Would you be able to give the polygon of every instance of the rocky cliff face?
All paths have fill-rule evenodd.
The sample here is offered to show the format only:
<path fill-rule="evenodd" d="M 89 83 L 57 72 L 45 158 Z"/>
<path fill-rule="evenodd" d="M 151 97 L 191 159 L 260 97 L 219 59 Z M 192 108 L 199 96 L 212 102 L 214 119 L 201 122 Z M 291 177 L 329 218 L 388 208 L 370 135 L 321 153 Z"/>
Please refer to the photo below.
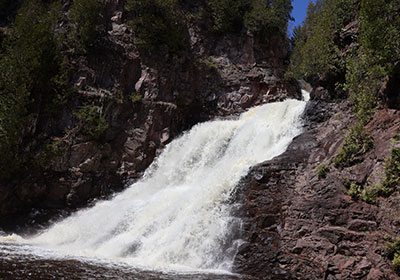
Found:
<path fill-rule="evenodd" d="M 142 54 L 133 43 L 134 31 L 128 25 L 129 18 L 124 10 L 124 0 L 111 0 L 107 3 L 101 28 L 103 34 L 85 56 L 74 57 L 72 82 L 77 90 L 73 97 L 54 118 L 39 117 L 32 121 L 33 135 L 26 149 L 27 153 L 40 154 L 41 150 L 33 150 L 35 134 L 46 132 L 52 140 L 57 141 L 57 147 L 61 152 L 45 160 L 44 167 L 23 166 L 19 172 L 20 175 L 0 185 L 0 223 L 5 229 L 10 225 L 40 222 L 61 211 L 69 211 L 85 205 L 93 199 L 106 196 L 123 188 L 139 178 L 161 149 L 175 137 L 198 122 L 215 118 L 231 117 L 254 105 L 283 99 L 289 96 L 298 98 L 300 93 L 296 82 L 283 82 L 282 78 L 287 62 L 287 42 L 278 34 L 265 41 L 244 30 L 240 34 L 215 35 L 202 23 L 194 21 L 188 27 L 191 48 L 181 57 L 173 57 L 162 53 Z M 100 109 L 105 121 L 102 125 L 106 128 L 99 138 L 79 134 L 88 124 L 76 117 L 76 111 L 87 103 Z M 65 0 L 63 11 L 68 12 L 70 2 Z M 68 22 L 64 22 L 60 28 L 68 28 Z"/>
<path fill-rule="evenodd" d="M 368 186 L 372 189 L 382 183 L 385 163 L 393 146 L 393 138 L 400 132 L 399 111 L 395 109 L 397 105 L 398 88 L 388 85 L 397 83 L 397 79 L 393 76 L 382 85 L 380 92 L 385 109 L 379 109 L 364 129 L 369 132 L 372 139 L 372 148 L 348 167 L 335 167 L 333 161 L 343 143 L 347 131 L 356 120 L 352 117 L 351 102 L 345 101 L 338 103 L 331 102 L 336 97 L 326 89 L 330 87 L 329 75 L 325 77 L 312 77 L 310 81 L 314 86 L 304 117 L 305 121 L 305 132 L 296 138 L 285 153 L 271 160 L 254 167 L 242 183 L 238 196 L 243 202 L 243 208 L 239 215 L 244 219 L 243 238 L 245 242 L 240 248 L 235 263 L 235 270 L 240 273 L 251 275 L 258 279 L 399 279 L 396 269 L 389 258 L 388 243 L 396 240 L 399 234 L 399 195 L 396 190 L 391 196 L 379 196 L 372 202 L 353 195 L 349 186 Z M 358 29 L 357 22 L 352 22 L 338 34 L 342 48 L 344 53 L 355 46 Z M 321 165 L 326 169 L 321 173 Z"/>
<path fill-rule="evenodd" d="M 322 163 L 331 161 L 342 143 L 345 129 L 352 121 L 349 117 L 349 106 L 345 103 L 339 105 L 313 101 L 308 106 L 307 117 L 319 121 L 312 123 L 312 128 L 296 138 L 284 154 L 253 168 L 251 172 L 243 181 L 244 203 L 244 238 L 247 242 L 243 244 L 236 259 L 236 271 L 254 276 L 258 279 L 399 279 L 385 251 L 387 241 L 393 239 L 399 234 L 398 219 L 399 213 L 398 194 L 388 198 L 380 198 L 378 204 L 369 204 L 363 201 L 353 200 L 349 194 L 345 178 L 360 184 L 367 181 L 378 182 L 384 159 L 388 156 L 393 135 L 399 131 L 399 111 L 381 109 L 367 126 L 371 130 L 375 148 L 364 156 L 362 162 L 344 170 L 331 167 L 325 178 L 318 176 L 317 167 Z M 324 115 L 327 120 L 320 119 Z"/>

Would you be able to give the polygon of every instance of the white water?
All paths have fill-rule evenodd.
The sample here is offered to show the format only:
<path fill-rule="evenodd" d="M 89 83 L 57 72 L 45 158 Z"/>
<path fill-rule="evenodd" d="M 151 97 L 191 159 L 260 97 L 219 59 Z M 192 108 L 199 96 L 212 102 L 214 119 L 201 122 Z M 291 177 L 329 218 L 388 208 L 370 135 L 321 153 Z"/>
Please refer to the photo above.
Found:
<path fill-rule="evenodd" d="M 92 208 L 80 211 L 74 215 L 58 223 L 39 235 L 23 241 L 49 249 L 53 249 L 72 255 L 107 258 L 162 270 L 200 270 L 205 269 L 229 271 L 240 242 L 234 234 L 241 228 L 240 220 L 230 216 L 230 206 L 229 199 L 239 181 L 248 171 L 251 166 L 274 157 L 284 152 L 293 138 L 301 132 L 301 115 L 306 105 L 305 101 L 287 100 L 282 102 L 263 105 L 252 109 L 241 115 L 238 120 L 211 121 L 197 125 L 177 139 L 171 142 L 147 170 L 142 180 L 134 184 L 111 200 L 99 202 Z M 308 100 L 307 94 L 303 91 L 304 99 Z"/>

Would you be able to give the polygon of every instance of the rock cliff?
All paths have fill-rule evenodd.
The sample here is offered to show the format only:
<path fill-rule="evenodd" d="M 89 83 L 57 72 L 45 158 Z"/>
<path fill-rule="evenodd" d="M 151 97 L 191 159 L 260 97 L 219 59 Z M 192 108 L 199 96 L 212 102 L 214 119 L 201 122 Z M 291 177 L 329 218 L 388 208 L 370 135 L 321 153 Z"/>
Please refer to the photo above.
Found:
<path fill-rule="evenodd" d="M 244 244 L 240 248 L 235 263 L 235 270 L 240 273 L 251 275 L 258 279 L 399 279 L 398 272 L 391 261 L 393 257 L 388 249 L 399 236 L 398 218 L 400 209 L 398 203 L 399 195 L 396 190 L 391 194 L 381 194 L 379 189 L 383 183 L 392 148 L 397 146 L 395 139 L 400 131 L 396 97 L 399 93 L 399 89 L 389 85 L 397 83 L 397 76 L 390 77 L 382 85 L 380 91 L 383 106 L 377 110 L 364 128 L 372 139 L 371 148 L 356 158 L 349 166 L 336 166 L 334 160 L 344 143 L 346 135 L 356 121 L 352 108 L 353 104 L 347 100 L 334 103 L 335 91 L 327 90 L 335 84 L 335 77 L 328 74 L 322 77 L 310 77 L 309 81 L 313 84 L 314 88 L 311 93 L 311 99 L 304 114 L 304 133 L 295 138 L 285 153 L 271 160 L 254 167 L 242 183 L 237 195 L 244 205 L 238 215 L 244 220 L 243 233 Z M 338 33 L 338 43 L 344 55 L 357 45 L 358 23 L 353 21 Z"/>
<path fill-rule="evenodd" d="M 399 233 L 398 224 L 399 207 L 396 202 L 398 195 L 387 198 L 380 198 L 378 204 L 369 204 L 363 201 L 351 199 L 346 186 L 346 179 L 360 183 L 368 181 L 378 182 L 384 159 L 388 156 L 393 135 L 399 131 L 398 111 L 384 109 L 377 112 L 373 119 L 367 126 L 371 130 L 375 148 L 366 154 L 360 163 L 344 170 L 331 167 L 325 179 L 318 175 L 317 169 L 320 164 L 332 160 L 341 144 L 347 127 L 353 121 L 349 117 L 349 104 L 345 103 L 339 105 L 317 101 L 310 101 L 306 114 L 312 121 L 312 128 L 296 138 L 284 154 L 253 168 L 249 175 L 242 182 L 244 208 L 242 213 L 244 220 L 244 238 L 247 242 L 242 245 L 236 259 L 236 271 L 252 275 L 259 279 L 399 279 L 387 257 L 386 249 L 388 240 L 394 239 Z"/>

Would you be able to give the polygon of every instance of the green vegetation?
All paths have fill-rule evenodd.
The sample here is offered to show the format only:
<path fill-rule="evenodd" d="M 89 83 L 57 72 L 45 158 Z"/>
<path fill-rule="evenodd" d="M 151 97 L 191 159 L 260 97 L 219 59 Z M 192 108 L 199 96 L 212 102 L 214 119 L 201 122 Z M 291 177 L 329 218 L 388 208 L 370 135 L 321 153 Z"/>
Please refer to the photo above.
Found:
<path fill-rule="evenodd" d="M 20 164 L 22 157 L 17 155 L 18 147 L 25 133 L 30 133 L 25 129 L 34 119 L 28 107 L 35 107 L 45 103 L 50 103 L 53 98 L 63 92 L 60 76 L 62 75 L 61 58 L 57 50 L 58 48 L 53 30 L 55 23 L 54 13 L 48 13 L 48 7 L 44 6 L 41 1 L 27 0 L 23 4 L 18 13 L 9 35 L 5 40 L 3 47 L 4 52 L 0 56 L 0 151 L 1 155 L 0 160 L 0 178 L 6 178 Z M 59 7 L 55 6 L 49 10 L 54 11 Z"/>
<path fill-rule="evenodd" d="M 358 117 L 368 119 L 372 115 L 373 111 L 377 104 L 377 93 L 380 87 L 386 78 L 394 75 L 393 70 L 395 64 L 398 60 L 398 56 L 400 48 L 400 3 L 396 3 L 392 1 L 379 0 L 375 1 L 369 0 L 362 0 L 361 4 L 359 22 L 360 20 L 360 34 L 359 39 L 360 47 L 360 51 L 350 57 L 348 63 L 348 70 L 346 74 L 346 87 L 352 95 L 352 99 L 355 111 Z"/>
<path fill-rule="evenodd" d="M 385 196 L 387 196 L 391 194 L 395 191 L 399 184 L 400 178 L 400 147 L 396 146 L 393 146 L 390 151 L 388 158 L 386 158 L 384 165 L 384 174 L 381 185 L 380 189 L 380 193 Z"/>
<path fill-rule="evenodd" d="M 48 158 L 58 155 L 62 147 L 61 140 L 52 140 L 47 132 L 36 129 L 41 120 L 55 116 L 59 111 L 60 106 L 65 106 L 75 90 L 70 85 L 70 80 L 73 69 L 72 61 L 74 55 L 86 54 L 98 35 L 96 27 L 100 20 L 104 2 L 96 0 L 74 0 L 68 12 L 70 29 L 60 28 L 60 19 L 66 20 L 60 1 L 23 0 L 14 22 L 10 27 L 6 37 L 3 41 L 0 56 L 0 154 L 0 179 L 5 179 L 9 177 L 23 164 L 45 163 Z M 77 116 L 86 125 L 82 129 L 82 133 L 96 137 L 105 130 L 105 119 L 95 114 L 93 110 L 84 106 L 87 110 L 86 115 L 83 109 L 78 111 Z M 35 157 L 34 152 L 22 152 L 25 139 L 34 135 L 37 139 L 34 145 L 30 148 L 37 152 Z M 0 5 L 10 2 L 3 0 Z"/>
<path fill-rule="evenodd" d="M 132 102 L 132 103 L 136 103 L 141 101 L 142 99 L 142 95 L 140 93 L 134 92 L 130 95 L 130 98 Z"/>
<path fill-rule="evenodd" d="M 372 142 L 364 127 L 370 120 L 378 105 L 378 93 L 384 81 L 394 75 L 394 66 L 399 59 L 400 47 L 400 3 L 395 1 L 375 0 L 318 0 L 309 4 L 307 16 L 302 26 L 295 28 L 292 40 L 293 52 L 287 77 L 306 78 L 312 75 L 318 75 L 322 77 L 330 77 L 328 88 L 331 94 L 338 96 L 348 93 L 353 104 L 353 111 L 357 119 L 356 123 L 351 127 L 342 147 L 334 160 L 336 166 L 344 167 L 349 166 L 358 161 L 361 155 L 368 151 L 371 147 Z M 353 26 L 360 25 L 358 43 L 344 49 L 346 43 L 340 42 L 339 34 L 343 27 L 353 21 Z"/>
<path fill-rule="evenodd" d="M 251 1 L 245 0 L 207 0 L 207 6 L 210 12 L 213 22 L 213 30 L 218 33 L 235 32 L 241 31 L 244 25 L 249 30 L 255 33 L 259 33 L 266 34 L 279 31 L 282 34 L 286 34 L 289 19 L 291 19 L 290 14 L 292 9 L 291 0 L 268 0 L 270 1 L 260 0 Z"/>
<path fill-rule="evenodd" d="M 83 53 L 87 53 L 88 49 L 94 42 L 98 34 L 96 26 L 99 21 L 104 5 L 97 0 L 75 0 L 72 5 L 69 12 L 69 17 L 71 21 L 71 27 L 70 38 L 78 52 Z"/>
<path fill-rule="evenodd" d="M 314 2 L 310 1 L 307 12 L 307 16 L 302 26 L 294 29 L 294 35 L 292 39 L 292 45 L 295 46 L 292 56 L 289 70 L 287 75 L 291 77 L 300 78 L 316 74 L 324 75 L 329 72 L 339 74 L 345 70 L 345 61 L 336 42 L 336 33 L 354 18 L 355 13 L 358 9 L 358 0 L 348 0 L 326 1 L 318 0 Z"/>
<path fill-rule="evenodd" d="M 213 21 L 213 30 L 218 33 L 235 32 L 239 32 L 243 27 L 244 21 L 244 17 L 245 13 L 249 10 L 249 4 L 247 1 L 239 0 L 207 0 L 207 6 L 210 11 L 211 16 Z"/>
<path fill-rule="evenodd" d="M 131 14 L 132 19 L 130 23 L 134 31 L 135 37 L 135 44 L 148 51 L 166 49 L 170 54 L 181 55 L 188 48 L 187 35 L 187 23 L 192 19 L 203 18 L 205 22 L 210 21 L 212 30 L 217 34 L 224 34 L 234 32 L 240 32 L 245 27 L 252 32 L 265 34 L 278 32 L 285 37 L 291 10 L 292 11 L 291 0 L 257 0 L 253 1 L 247 0 L 206 0 L 204 8 L 199 9 L 198 15 L 187 12 L 180 1 L 176 0 L 151 0 L 147 1 L 135 0 L 127 0 L 125 7 Z"/>
<path fill-rule="evenodd" d="M 367 152 L 373 147 L 372 139 L 368 132 L 364 130 L 364 126 L 362 122 L 356 122 L 350 129 L 344 140 L 344 142 L 333 161 L 336 167 L 345 167 L 350 166 L 355 163 L 360 161 L 361 159 L 360 157 Z"/>
<path fill-rule="evenodd" d="M 355 200 L 361 200 L 367 203 L 371 204 L 375 204 L 377 201 L 377 197 L 378 191 L 376 187 L 370 184 L 363 185 L 356 183 L 352 182 L 347 186 L 348 188 L 348 194 Z"/>
<path fill-rule="evenodd" d="M 245 15 L 245 23 L 248 29 L 253 32 L 258 33 L 266 34 L 270 34 L 277 31 L 282 34 L 286 34 L 288 23 L 291 18 L 290 14 L 293 8 L 290 0 L 272 0 L 268 1 L 262 0 L 254 0 L 252 4 L 251 10 Z"/>
<path fill-rule="evenodd" d="M 53 158 L 62 156 L 65 150 L 64 143 L 61 139 L 53 138 L 55 139 L 47 139 L 49 138 L 45 139 L 40 152 L 36 159 L 35 157 L 34 163 L 35 163 L 42 167 L 46 167 L 51 161 Z"/>
<path fill-rule="evenodd" d="M 187 46 L 185 28 L 184 16 L 177 0 L 150 0 L 146 1 L 136 0 L 128 0 L 125 6 L 126 10 L 133 14 L 133 18 L 130 23 L 134 31 L 135 37 L 135 43 L 144 50 L 150 51 L 154 49 L 164 48 L 171 54 L 182 55 Z"/>
<path fill-rule="evenodd" d="M 207 58 L 209 59 L 201 59 L 200 61 L 201 65 L 205 67 L 206 69 L 211 70 L 217 70 L 218 68 L 218 64 L 214 57 L 211 56 Z"/>
<path fill-rule="evenodd" d="M 398 237 L 392 242 L 387 242 L 386 245 L 386 256 L 391 260 L 397 271 L 400 271 L 400 237 Z"/>
<path fill-rule="evenodd" d="M 348 181 L 343 182 L 348 189 L 348 193 L 353 199 L 357 200 L 359 199 L 372 204 L 376 203 L 378 196 L 382 196 L 386 197 L 391 195 L 396 189 L 399 185 L 400 181 L 400 147 L 396 146 L 399 143 L 398 140 L 393 140 L 394 142 L 393 147 L 391 148 L 389 156 L 385 159 L 384 168 L 382 179 L 381 183 L 374 184 L 368 183 L 364 185 Z M 400 261 L 400 257 L 398 260 Z"/>
<path fill-rule="evenodd" d="M 85 135 L 97 139 L 99 139 L 108 127 L 107 123 L 102 113 L 102 109 L 100 107 L 93 105 L 86 105 L 81 107 L 78 111 L 74 112 L 74 114 L 81 122 L 81 126 L 80 132 Z"/>
<path fill-rule="evenodd" d="M 327 173 L 328 175 L 329 169 L 330 171 L 329 165 L 325 164 L 322 164 L 318 166 L 316 170 L 318 175 L 318 177 L 319 179 L 324 178 L 326 178 Z"/>
<path fill-rule="evenodd" d="M 379 66 L 382 68 L 382 74 L 390 74 L 393 69 L 393 62 L 398 61 L 398 58 L 400 46 L 400 3 L 397 1 L 375 0 L 363 0 L 361 6 L 361 20 L 360 25 L 361 29 L 360 34 L 360 41 L 366 56 Z"/>

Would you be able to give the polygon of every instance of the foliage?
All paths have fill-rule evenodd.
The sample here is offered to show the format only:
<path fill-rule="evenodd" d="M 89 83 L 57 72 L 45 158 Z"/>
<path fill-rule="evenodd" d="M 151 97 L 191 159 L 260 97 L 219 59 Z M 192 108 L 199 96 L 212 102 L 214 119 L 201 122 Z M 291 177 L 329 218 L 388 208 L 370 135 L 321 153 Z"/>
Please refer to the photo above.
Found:
<path fill-rule="evenodd" d="M 211 70 L 217 70 L 218 68 L 218 64 L 214 57 L 211 56 L 207 58 L 209 59 L 201 59 L 200 61 L 201 65 L 205 67 L 206 69 Z"/>
<path fill-rule="evenodd" d="M 187 45 L 185 33 L 184 17 L 180 8 L 177 0 L 150 0 L 146 1 L 138 0 L 126 0 L 125 8 L 133 14 L 133 18 L 130 24 L 134 30 L 135 38 L 135 43 L 143 49 L 148 50 L 156 49 L 161 47 L 165 47 L 169 53 L 177 55 L 182 55 Z"/>
<path fill-rule="evenodd" d="M 234 32 L 238 32 L 242 29 L 244 22 L 243 23 L 245 13 L 249 10 L 250 6 L 250 1 L 236 0 L 207 0 L 207 6 L 210 11 L 213 22 L 213 30 L 218 33 Z"/>
<path fill-rule="evenodd" d="M 260 0 L 254 0 L 251 9 L 245 16 L 245 23 L 248 29 L 253 32 L 258 33 L 270 33 L 273 29 L 274 33 L 277 29 L 281 34 L 286 34 L 287 29 L 289 20 L 293 20 L 290 14 L 292 10 L 291 0 L 274 0 L 270 1 Z"/>
<path fill-rule="evenodd" d="M 213 30 L 218 33 L 237 32 L 241 31 L 244 25 L 249 30 L 255 33 L 262 33 L 262 34 L 279 31 L 282 34 L 286 34 L 288 23 L 288 21 L 292 19 L 290 15 L 292 9 L 291 0 L 256 0 L 252 1 L 246 0 L 207 0 L 207 6 L 210 11 L 213 22 Z"/>
<path fill-rule="evenodd" d="M 356 55 L 348 58 L 347 67 L 345 89 L 349 90 L 351 99 L 353 103 L 353 111 L 361 122 L 366 123 L 369 121 L 375 110 L 377 103 L 376 93 L 380 85 L 381 81 L 379 70 L 379 65 L 370 65 L 365 55 Z"/>
<path fill-rule="evenodd" d="M 361 24 L 361 43 L 365 52 L 368 57 L 373 57 L 377 63 L 384 67 L 386 72 L 390 72 L 392 66 L 391 62 L 398 60 L 400 45 L 400 2 L 396 1 L 376 0 L 363 0 L 361 7 L 361 15 L 362 19 Z"/>
<path fill-rule="evenodd" d="M 381 191 L 382 195 L 388 196 L 389 195 L 395 191 L 395 186 L 396 188 L 399 184 L 400 176 L 400 147 L 396 146 L 393 146 L 390 151 L 390 155 L 386 158 L 384 165 L 384 175 L 383 180 L 381 184 Z"/>
<path fill-rule="evenodd" d="M 350 94 L 356 116 L 364 122 L 370 118 L 377 104 L 377 93 L 383 81 L 389 76 L 394 75 L 393 70 L 395 63 L 399 61 L 400 47 L 400 5 L 399 1 L 373 0 L 318 0 L 309 4 L 307 16 L 302 26 L 295 29 L 292 41 L 293 52 L 289 69 L 287 76 L 298 77 L 305 77 L 316 74 L 323 75 L 328 73 L 345 77 L 345 82 L 339 81 Z M 352 20 L 357 19 L 360 27 L 358 39 L 359 47 L 354 49 L 350 52 L 343 52 L 338 35 L 341 29 Z"/>
<path fill-rule="evenodd" d="M 35 163 L 36 163 L 40 166 L 45 167 L 49 164 L 54 157 L 58 157 L 62 155 L 64 153 L 65 149 L 64 144 L 62 139 L 45 139 L 44 142 L 38 157 L 35 159 Z"/>
<path fill-rule="evenodd" d="M 344 140 L 344 142 L 333 161 L 336 167 L 345 167 L 350 166 L 360 160 L 360 157 L 371 149 L 373 146 L 372 138 L 368 132 L 364 130 L 364 122 L 357 121 L 350 129 Z"/>
<path fill-rule="evenodd" d="M 360 18 L 360 33 L 359 40 L 361 47 L 361 51 L 353 55 L 349 58 L 346 76 L 346 89 L 350 91 L 356 114 L 360 118 L 369 118 L 377 104 L 377 93 L 386 77 L 393 75 L 393 67 L 395 62 L 399 60 L 400 46 L 400 3 L 395 3 L 395 1 L 388 1 L 380 0 L 376 1 L 366 0 L 361 1 Z"/>
<path fill-rule="evenodd" d="M 377 201 L 377 197 L 378 191 L 376 187 L 370 184 L 362 185 L 355 183 L 350 183 L 349 189 L 348 190 L 348 194 L 355 200 L 361 200 L 367 203 L 371 204 L 375 204 Z"/>
<path fill-rule="evenodd" d="M 108 127 L 107 123 L 103 115 L 102 116 L 102 111 L 100 107 L 93 105 L 84 105 L 77 111 L 73 113 L 78 119 L 82 121 L 81 133 L 87 136 L 97 139 L 103 134 Z"/>
<path fill-rule="evenodd" d="M 399 272 L 400 268 L 400 237 L 398 237 L 392 242 L 387 242 L 386 245 L 386 255 L 391 261 L 392 259 L 392 263 Z"/>
<path fill-rule="evenodd" d="M 398 272 L 400 269 L 400 253 L 395 253 L 393 258 L 392 263 L 395 267 L 395 268 Z"/>
<path fill-rule="evenodd" d="M 390 1 L 380 0 L 376 1 L 368 0 L 362 0 L 359 13 L 360 31 L 359 40 L 360 48 L 349 54 L 346 60 L 346 69 L 344 89 L 349 91 L 351 99 L 353 103 L 353 110 L 357 118 L 359 125 L 365 125 L 371 118 L 378 104 L 377 94 L 382 84 L 387 77 L 394 75 L 393 70 L 395 63 L 399 60 L 400 46 L 400 4 L 395 1 Z M 357 145 L 349 145 L 340 151 L 335 159 L 337 163 L 343 162 L 349 165 L 350 153 L 353 152 L 356 154 L 360 151 L 365 151 L 363 145 L 357 144 L 357 141 L 353 141 Z M 391 188 L 387 182 L 380 189 L 380 193 L 387 194 L 391 192 Z M 349 132 L 348 138 L 354 138 L 354 130 Z M 351 144 L 349 140 L 346 144 Z M 364 136 L 359 139 L 365 139 Z"/>
<path fill-rule="evenodd" d="M 400 237 L 398 237 L 392 242 L 387 242 L 386 247 L 386 253 L 389 258 L 392 259 L 395 253 L 400 253 Z"/>
<path fill-rule="evenodd" d="M 311 76 L 309 75 L 319 74 L 323 75 L 328 72 L 340 73 L 345 71 L 345 61 L 336 42 L 336 32 L 345 26 L 351 19 L 355 17 L 355 13 L 358 9 L 358 0 L 347 0 L 325 1 L 319 0 L 314 2 L 310 1 L 307 11 L 307 16 L 302 26 L 294 30 L 295 36 L 292 41 L 294 48 L 288 74 L 288 76 L 297 78 Z"/>
<path fill-rule="evenodd" d="M 388 158 L 386 158 L 384 165 L 384 176 L 381 184 L 374 184 L 368 183 L 364 185 L 353 183 L 348 181 L 344 183 L 348 189 L 348 194 L 354 199 L 359 199 L 371 204 L 376 203 L 378 196 L 389 196 L 395 191 L 395 187 L 399 186 L 400 174 L 400 147 L 393 146 L 390 151 L 390 154 Z M 400 261 L 400 257 L 398 257 L 397 261 Z"/>
<path fill-rule="evenodd" d="M 326 178 L 327 173 L 328 175 L 329 169 L 330 171 L 329 165 L 325 164 L 322 164 L 318 166 L 317 169 L 318 178 L 320 179 L 322 178 Z"/>
<path fill-rule="evenodd" d="M 71 20 L 71 24 L 72 28 L 70 35 L 73 42 L 77 48 L 78 52 L 86 53 L 95 40 L 98 34 L 96 27 L 101 15 L 104 5 L 97 0 L 75 0 L 72 5 L 69 12 L 69 16 Z"/>
<path fill-rule="evenodd" d="M 177 0 L 151 0 L 147 1 L 135 0 L 126 0 L 125 9 L 131 13 L 132 18 L 131 23 L 135 36 L 135 43 L 140 46 L 145 50 L 152 50 L 164 47 L 172 54 L 182 55 L 183 51 L 188 47 L 187 36 L 187 29 L 186 25 L 188 20 L 200 17 L 211 22 L 212 26 L 212 31 L 218 34 L 224 34 L 234 32 L 239 32 L 246 26 L 248 30 L 256 33 L 279 32 L 286 37 L 286 31 L 292 8 L 290 0 L 207 0 L 205 2 L 205 6 L 200 8 L 197 17 L 193 13 L 189 13 L 185 10 L 181 2 Z"/>
<path fill-rule="evenodd" d="M 133 92 L 130 96 L 130 98 L 132 102 L 132 103 L 136 103 L 141 101 L 142 99 L 142 95 L 136 92 Z"/>
<path fill-rule="evenodd" d="M 6 178 L 18 165 L 22 158 L 16 154 L 23 135 L 30 132 L 26 128 L 28 123 L 34 121 L 30 108 L 35 108 L 43 104 L 49 103 L 55 96 L 63 91 L 60 84 L 59 76 L 61 72 L 60 57 L 57 48 L 56 40 L 53 30 L 55 23 L 54 12 L 59 6 L 52 7 L 49 12 L 48 8 L 42 4 L 42 1 L 28 0 L 23 3 L 7 38 L 4 43 L 4 52 L 0 58 L 0 152 L 2 156 L 0 160 L 0 178 Z"/>

